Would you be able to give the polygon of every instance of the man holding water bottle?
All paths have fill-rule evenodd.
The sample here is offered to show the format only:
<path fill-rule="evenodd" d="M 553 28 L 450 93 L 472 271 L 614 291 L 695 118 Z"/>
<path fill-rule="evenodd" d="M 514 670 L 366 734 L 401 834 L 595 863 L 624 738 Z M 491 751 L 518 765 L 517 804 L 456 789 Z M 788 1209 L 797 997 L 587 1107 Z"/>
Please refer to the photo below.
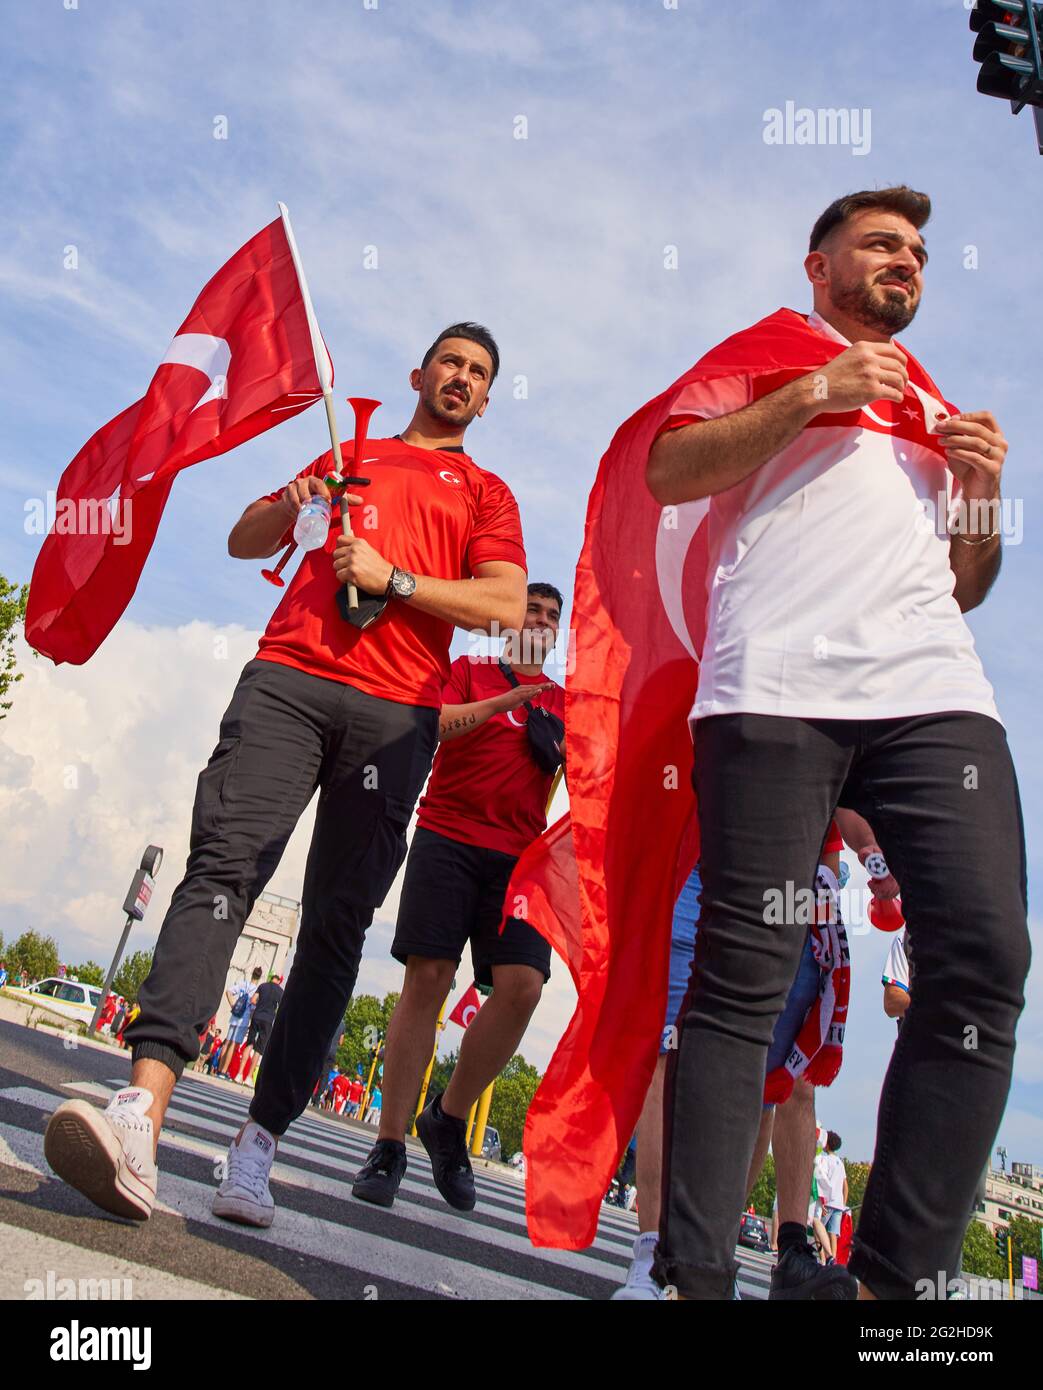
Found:
<path fill-rule="evenodd" d="M 142 1012 L 127 1036 L 134 1053 L 131 1081 L 102 1112 L 81 1101 L 67 1102 L 51 1117 L 44 1145 L 53 1170 L 107 1211 L 145 1221 L 155 1205 L 157 1136 L 176 1080 L 198 1053 L 198 1032 L 217 1006 L 234 946 L 254 902 L 273 874 L 298 819 L 318 788 L 317 813 L 303 887 L 303 914 L 292 971 L 272 1030 L 249 1120 L 230 1147 L 226 1176 L 214 1199 L 215 1214 L 250 1225 L 270 1226 L 275 1209 L 267 1181 L 278 1138 L 304 1109 L 355 982 L 366 930 L 404 859 L 406 826 L 433 759 L 453 628 L 518 630 L 526 612 L 526 563 L 517 505 L 506 484 L 474 463 L 462 446 L 467 426 L 484 413 L 500 361 L 496 342 L 482 326 L 465 321 L 442 332 L 409 377 L 419 399 L 409 427 L 393 438 L 369 442 L 363 459 L 344 459 L 350 475 L 369 479 L 347 495 L 354 535 L 329 534 L 322 546 L 306 551 L 231 699 L 212 758 L 198 779 L 187 872 L 173 895 L 140 999 Z M 284 546 L 304 502 L 330 494 L 324 479 L 334 466 L 328 451 L 286 486 L 249 505 L 229 536 L 229 553 L 240 559 L 265 559 Z M 347 583 L 380 615 L 364 629 L 344 620 L 337 599 Z"/>

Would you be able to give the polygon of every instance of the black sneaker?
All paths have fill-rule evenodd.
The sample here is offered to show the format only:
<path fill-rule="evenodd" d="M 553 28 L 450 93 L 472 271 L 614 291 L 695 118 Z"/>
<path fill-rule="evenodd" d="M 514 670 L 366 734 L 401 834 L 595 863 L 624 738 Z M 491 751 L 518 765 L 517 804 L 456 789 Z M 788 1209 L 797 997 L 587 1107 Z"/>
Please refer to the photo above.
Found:
<path fill-rule="evenodd" d="M 821 1266 L 809 1246 L 789 1246 L 780 1256 L 778 1262 L 772 1272 L 769 1300 L 850 1301 L 857 1299 L 858 1287 L 857 1281 L 844 1266 L 837 1265 Z"/>
<path fill-rule="evenodd" d="M 476 1206 L 476 1193 L 473 1174 L 466 1147 L 466 1122 L 442 1113 L 439 1093 L 416 1119 L 417 1134 L 429 1154 L 435 1183 L 440 1193 L 449 1205 L 459 1211 L 470 1211 Z"/>
<path fill-rule="evenodd" d="M 352 1190 L 353 1196 L 367 1202 L 387 1208 L 392 1206 L 400 1184 L 407 1167 L 406 1151 L 403 1143 L 390 1140 L 378 1140 L 370 1152 L 363 1166 L 359 1171 L 353 1183 Z"/>

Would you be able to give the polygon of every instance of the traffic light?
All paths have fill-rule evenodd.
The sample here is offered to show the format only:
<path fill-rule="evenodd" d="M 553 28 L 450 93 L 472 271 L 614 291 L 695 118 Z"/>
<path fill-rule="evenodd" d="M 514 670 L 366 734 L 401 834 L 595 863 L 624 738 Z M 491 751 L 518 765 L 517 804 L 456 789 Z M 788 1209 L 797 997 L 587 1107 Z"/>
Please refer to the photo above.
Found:
<path fill-rule="evenodd" d="M 1041 36 L 1043 32 L 1043 0 L 977 0 L 970 14 L 970 27 L 977 35 L 973 50 L 973 59 L 981 65 L 976 89 L 983 94 L 1009 100 L 1015 115 L 1027 105 L 1033 106 L 1038 140 L 1043 154 L 1043 119 L 1040 114 L 1043 103 L 1043 57 L 1041 53 Z"/>
<path fill-rule="evenodd" d="M 1010 1233 L 1008 1228 L 997 1228 L 995 1232 L 995 1247 L 998 1255 L 1005 1263 L 1008 1258 L 1008 1251 L 1007 1247 Z"/>

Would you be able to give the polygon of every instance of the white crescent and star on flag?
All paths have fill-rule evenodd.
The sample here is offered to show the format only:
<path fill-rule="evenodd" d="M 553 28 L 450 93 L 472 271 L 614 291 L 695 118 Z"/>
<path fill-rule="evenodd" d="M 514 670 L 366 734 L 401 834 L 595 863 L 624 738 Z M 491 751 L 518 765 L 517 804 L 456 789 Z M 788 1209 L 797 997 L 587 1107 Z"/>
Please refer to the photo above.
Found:
<path fill-rule="evenodd" d="M 709 497 L 694 502 L 662 508 L 656 533 L 655 560 L 657 582 L 665 614 L 677 639 L 692 658 L 697 660 L 698 656 L 685 613 L 684 571 L 691 545 L 709 510 Z M 910 380 L 908 388 L 920 406 L 920 413 L 906 403 L 886 403 L 889 409 L 893 409 L 895 418 L 886 420 L 870 404 L 862 407 L 861 416 L 868 426 L 889 432 L 904 424 L 902 419 L 919 424 L 921 419 L 925 434 L 935 434 L 940 422 L 950 418 L 950 410 L 940 401 Z M 825 424 L 829 418 L 819 417 Z"/>

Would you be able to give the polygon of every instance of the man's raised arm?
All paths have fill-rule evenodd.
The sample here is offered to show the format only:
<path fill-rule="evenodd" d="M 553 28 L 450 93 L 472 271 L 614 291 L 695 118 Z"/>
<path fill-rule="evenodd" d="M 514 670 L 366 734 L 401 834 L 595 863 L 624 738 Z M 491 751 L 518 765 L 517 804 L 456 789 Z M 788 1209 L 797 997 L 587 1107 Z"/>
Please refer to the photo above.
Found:
<path fill-rule="evenodd" d="M 233 558 L 260 559 L 274 555 L 279 548 L 287 528 L 294 523 L 301 506 L 314 494 L 330 500 L 331 494 L 323 479 L 317 475 L 305 473 L 294 479 L 276 501 L 261 499 L 249 505 L 231 531 L 228 541 L 228 551 Z M 365 500 L 354 494 L 347 494 L 347 501 L 354 506 Z"/>
<path fill-rule="evenodd" d="M 655 500 L 662 505 L 675 505 L 718 494 L 736 485 L 794 441 L 806 424 L 819 413 L 844 413 L 879 399 L 901 401 L 907 380 L 904 352 L 893 344 L 866 342 L 855 343 L 827 364 L 733 413 L 680 427 L 660 435 L 650 452 L 645 479 Z"/>

